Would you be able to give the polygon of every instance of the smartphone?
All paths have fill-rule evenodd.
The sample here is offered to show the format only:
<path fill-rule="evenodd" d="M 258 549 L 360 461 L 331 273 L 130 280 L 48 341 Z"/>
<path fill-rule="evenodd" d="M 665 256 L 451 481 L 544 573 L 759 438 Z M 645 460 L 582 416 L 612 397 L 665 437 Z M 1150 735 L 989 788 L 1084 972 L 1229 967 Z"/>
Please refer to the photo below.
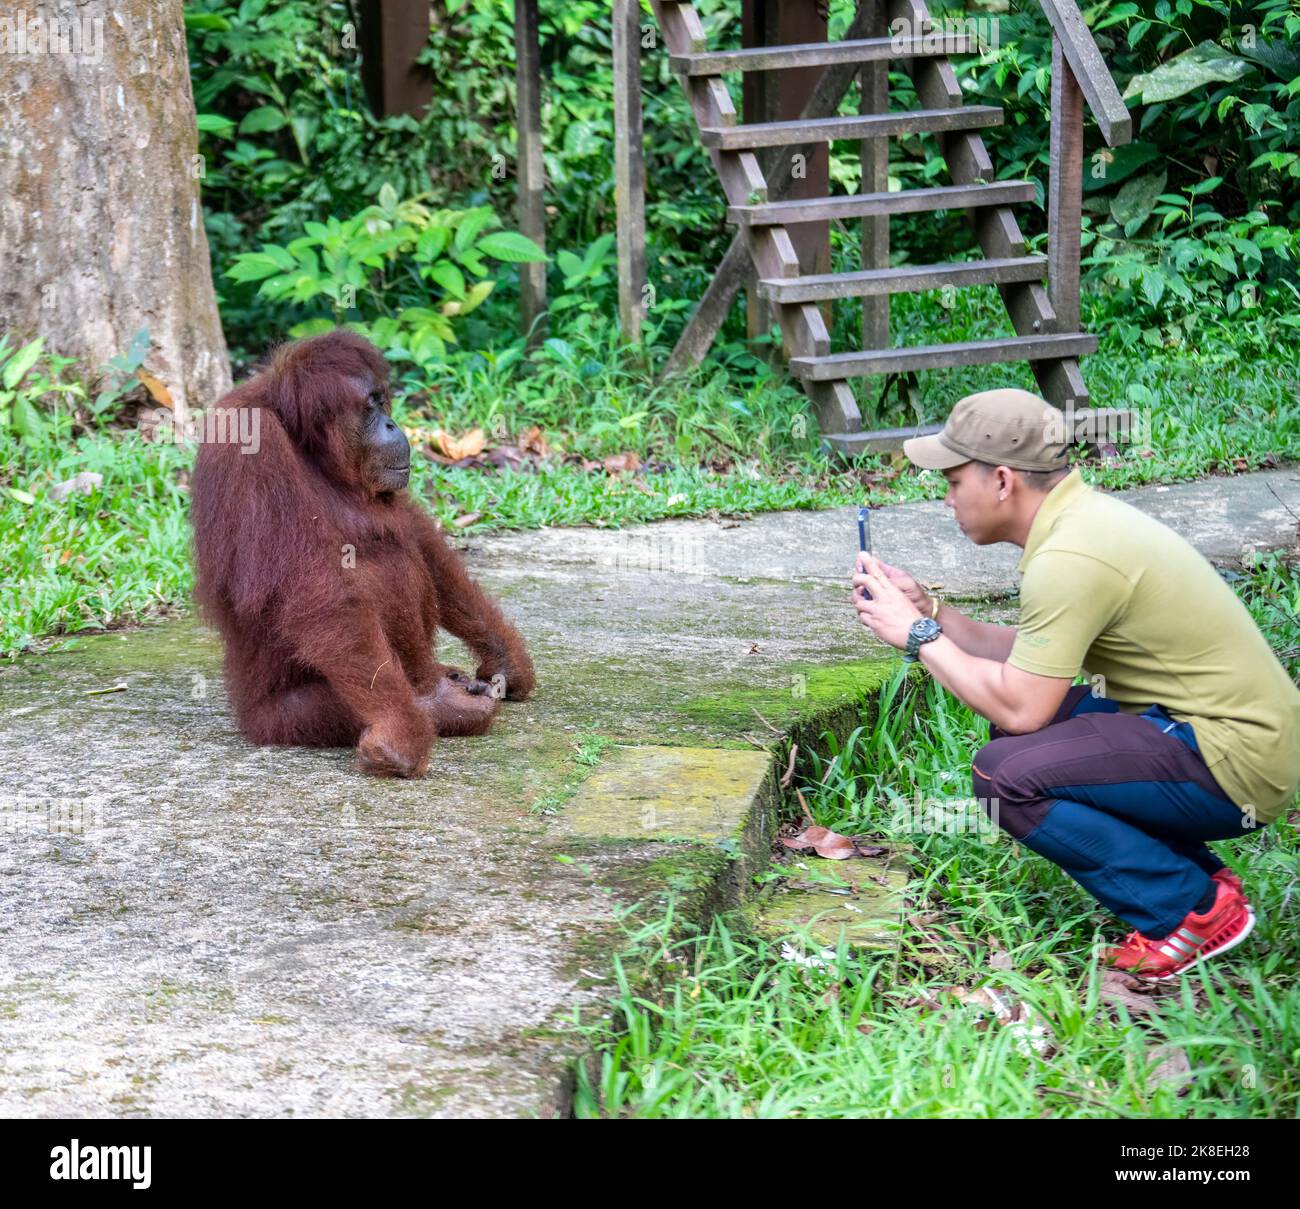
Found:
<path fill-rule="evenodd" d="M 858 510 L 858 526 L 860 551 L 868 554 L 872 553 L 871 547 L 870 524 L 870 507 L 861 505 Z M 863 587 L 863 594 L 866 599 L 872 599 L 869 592 Z"/>

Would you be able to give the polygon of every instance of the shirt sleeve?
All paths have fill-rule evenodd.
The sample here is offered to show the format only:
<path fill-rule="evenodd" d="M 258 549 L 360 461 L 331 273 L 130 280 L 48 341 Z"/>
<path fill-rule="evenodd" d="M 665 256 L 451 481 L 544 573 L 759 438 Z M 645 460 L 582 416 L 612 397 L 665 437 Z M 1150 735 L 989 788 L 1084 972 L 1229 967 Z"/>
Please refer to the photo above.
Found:
<path fill-rule="evenodd" d="M 1086 555 L 1065 551 L 1042 551 L 1031 560 L 1022 578 L 1019 626 L 1007 663 L 1024 671 L 1044 676 L 1073 679 L 1081 671 L 1088 651 L 1095 639 L 1123 615 L 1133 590 L 1127 579 L 1113 568 Z"/>

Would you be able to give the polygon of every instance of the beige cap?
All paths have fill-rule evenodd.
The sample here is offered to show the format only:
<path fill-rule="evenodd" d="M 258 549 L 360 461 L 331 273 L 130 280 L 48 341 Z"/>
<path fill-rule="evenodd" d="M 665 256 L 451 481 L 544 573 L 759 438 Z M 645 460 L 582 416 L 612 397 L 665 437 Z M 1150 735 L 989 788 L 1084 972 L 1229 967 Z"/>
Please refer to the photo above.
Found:
<path fill-rule="evenodd" d="M 1009 388 L 980 392 L 958 400 L 940 433 L 905 440 L 902 451 L 914 464 L 927 469 L 947 469 L 972 460 L 1024 470 L 1051 471 L 1067 465 L 1068 444 L 1061 411 L 1034 394 L 1021 389 Z"/>

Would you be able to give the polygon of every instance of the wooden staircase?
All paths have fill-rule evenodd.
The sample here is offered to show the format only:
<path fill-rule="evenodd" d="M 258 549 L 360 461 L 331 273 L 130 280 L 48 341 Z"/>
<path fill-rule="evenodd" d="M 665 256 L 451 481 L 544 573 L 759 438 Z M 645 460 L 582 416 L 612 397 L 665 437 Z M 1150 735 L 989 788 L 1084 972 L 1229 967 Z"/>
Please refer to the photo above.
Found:
<path fill-rule="evenodd" d="M 674 70 L 678 74 L 728 202 L 727 220 L 736 226 L 757 278 L 756 295 L 773 308 L 791 371 L 814 402 L 824 440 L 847 454 L 870 448 L 896 448 L 904 438 L 941 427 L 865 431 L 850 380 L 863 375 L 900 374 L 938 368 L 1028 360 L 1044 397 L 1058 406 L 1088 402 L 1078 358 L 1096 350 L 1096 338 L 1079 330 L 1079 221 L 1083 150 L 1083 98 L 1087 99 L 1110 146 L 1131 138 L 1129 115 L 1073 0 L 1043 0 L 1053 30 L 1052 178 L 1049 189 L 1049 255 L 1030 256 L 1012 208 L 1036 195 L 1031 181 L 997 181 L 980 130 L 1003 122 L 997 106 L 965 105 L 948 54 L 973 52 L 973 40 L 959 35 L 936 40 L 925 0 L 872 0 L 860 5 L 845 41 L 711 51 L 693 4 L 651 0 Z M 838 298 L 884 299 L 891 294 L 988 284 L 998 287 L 1016 336 L 911 348 L 889 348 L 887 301 L 864 326 L 865 349 L 833 353 L 822 306 Z M 840 139 L 879 140 L 874 184 L 884 186 L 888 138 L 919 133 L 938 136 L 952 184 L 890 193 L 873 189 L 864 169 L 863 193 L 788 199 L 790 171 L 776 171 L 772 148 L 812 151 L 817 145 Z M 887 221 L 891 215 L 966 209 L 983 258 L 946 264 L 889 266 Z M 825 69 L 801 119 L 741 124 L 723 77 L 730 73 L 809 68 Z M 864 266 L 860 271 L 808 274 L 802 270 L 789 227 L 837 219 L 864 219 Z M 903 60 L 923 109 L 887 113 L 887 63 Z M 687 330 L 673 358 L 678 363 L 701 356 L 721 319 L 715 304 L 710 332 Z M 876 111 L 839 116 L 840 100 L 859 72 Z M 691 323 L 707 324 L 704 304 Z"/>

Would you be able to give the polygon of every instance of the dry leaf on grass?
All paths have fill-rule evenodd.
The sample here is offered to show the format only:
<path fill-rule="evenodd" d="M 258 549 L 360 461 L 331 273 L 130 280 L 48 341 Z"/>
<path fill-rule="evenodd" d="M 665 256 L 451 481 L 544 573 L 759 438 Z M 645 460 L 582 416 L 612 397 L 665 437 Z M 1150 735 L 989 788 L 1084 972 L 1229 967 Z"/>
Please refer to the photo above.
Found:
<path fill-rule="evenodd" d="M 456 517 L 452 522 L 453 526 L 460 528 L 466 528 L 481 519 L 482 514 L 477 512 L 473 512 Z"/>
<path fill-rule="evenodd" d="M 432 434 L 431 443 L 447 457 L 455 461 L 475 457 L 482 453 L 486 447 L 486 433 L 480 428 L 474 428 L 458 437 L 439 429 Z"/>
<path fill-rule="evenodd" d="M 612 455 L 604 459 L 603 464 L 605 470 L 611 473 L 616 473 L 624 471 L 634 471 L 642 464 L 639 455 L 632 450 L 618 455 Z"/>
<path fill-rule="evenodd" d="M 823 858 L 839 860 L 854 857 L 870 857 L 884 854 L 888 849 L 878 846 L 868 846 L 860 842 L 860 838 L 841 835 L 821 826 L 813 824 L 794 834 L 781 836 L 782 846 L 795 851 L 806 851 L 811 849 Z"/>
<path fill-rule="evenodd" d="M 1148 1048 L 1147 1053 L 1148 1060 L 1159 1060 L 1158 1064 L 1149 1074 L 1147 1080 L 1147 1089 L 1150 1093 L 1162 1084 L 1170 1084 L 1176 1086 L 1178 1096 L 1185 1095 L 1193 1078 L 1189 1059 L 1185 1051 L 1177 1046 L 1169 1045 L 1159 1045 Z"/>
<path fill-rule="evenodd" d="M 787 833 L 780 836 L 781 842 L 786 848 L 796 851 L 815 850 L 818 855 L 828 859 L 844 859 L 854 856 L 877 856 L 885 853 L 887 849 L 879 846 L 863 844 L 864 837 L 849 837 L 841 835 L 814 823 L 802 791 L 796 790 L 796 795 L 808 825 L 801 831 L 790 833 L 791 825 L 787 824 L 784 829 Z M 770 724 L 758 711 L 753 710 L 771 731 L 782 733 Z"/>
<path fill-rule="evenodd" d="M 1131 1013 L 1148 1014 L 1157 1011 L 1160 999 L 1177 996 L 1177 990 L 1167 984 L 1143 979 L 1116 969 L 1107 969 L 1102 972 L 1100 994 L 1102 1000 L 1112 1004 L 1123 1004 Z"/>
<path fill-rule="evenodd" d="M 54 484 L 48 488 L 47 495 L 49 499 L 56 502 L 61 501 L 74 494 L 92 494 L 95 489 L 103 486 L 103 476 L 97 472 L 83 471 L 68 480 Z"/>
<path fill-rule="evenodd" d="M 551 450 L 539 425 L 534 425 L 523 433 L 518 442 L 520 449 L 527 453 L 534 453 L 540 458 L 550 457 Z"/>
<path fill-rule="evenodd" d="M 972 989 L 958 987 L 949 989 L 948 994 L 971 1010 L 976 1017 L 975 1028 L 980 1030 L 988 1025 L 990 1016 L 1011 1033 L 1017 1048 L 1027 1056 L 1034 1054 L 1044 1056 L 1053 1043 L 1047 1027 L 1032 1007 L 1015 999 L 1009 992 L 986 986 Z"/>
<path fill-rule="evenodd" d="M 154 400 L 161 406 L 169 410 L 174 410 L 174 405 L 169 389 L 162 381 L 142 368 L 138 368 L 136 372 L 139 379 L 144 385 Z"/>

